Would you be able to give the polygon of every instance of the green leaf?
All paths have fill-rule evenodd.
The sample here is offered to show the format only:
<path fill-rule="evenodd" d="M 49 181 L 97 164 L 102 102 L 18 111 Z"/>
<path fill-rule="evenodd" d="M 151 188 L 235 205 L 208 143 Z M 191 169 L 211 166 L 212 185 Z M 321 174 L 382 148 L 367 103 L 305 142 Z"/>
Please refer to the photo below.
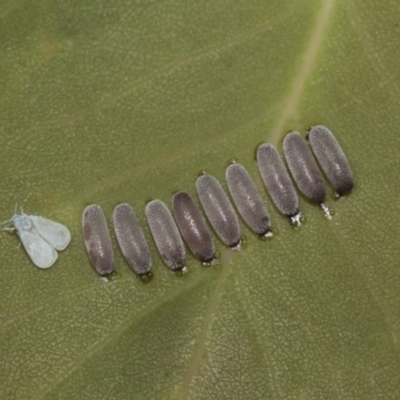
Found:
<path fill-rule="evenodd" d="M 0 239 L 1 268 L 0 289 L 0 399 L 383 399 L 400 398 L 400 373 L 399 162 L 400 46 L 399 3 L 386 0 L 267 1 L 123 1 L 92 0 L 69 2 L 42 0 L 31 2 L 5 0 L 0 5 L 0 132 L 1 150 L 0 209 L 4 221 L 11 217 L 16 201 L 29 214 L 42 215 L 68 225 L 73 239 L 54 266 L 46 271 L 34 267 L 16 237 L 4 231 Z M 169 203 L 175 190 L 186 190 L 195 195 L 194 181 L 203 169 L 224 183 L 224 168 L 233 157 L 244 165 L 254 178 L 266 202 L 277 234 L 270 242 L 261 241 L 243 225 L 246 247 L 234 253 L 214 238 L 221 256 L 220 267 L 206 268 L 188 254 L 188 275 L 175 277 L 161 261 L 146 225 L 143 206 L 152 197 Z M 335 134 L 351 162 L 356 186 L 350 196 L 334 202 L 330 197 L 326 203 L 337 211 L 332 221 L 327 221 L 320 209 L 301 196 L 300 206 L 308 221 L 295 231 L 273 206 L 261 183 L 254 158 L 256 146 L 266 140 L 280 148 L 286 130 L 305 131 L 317 122 L 328 126 Z M 117 276 L 111 283 L 101 280 L 92 268 L 85 251 L 81 229 L 81 215 L 86 204 L 100 203 L 111 223 L 112 208 L 120 202 L 129 202 L 136 211 L 150 243 L 155 278 L 146 286 L 136 278 L 123 259 L 113 235 Z"/>

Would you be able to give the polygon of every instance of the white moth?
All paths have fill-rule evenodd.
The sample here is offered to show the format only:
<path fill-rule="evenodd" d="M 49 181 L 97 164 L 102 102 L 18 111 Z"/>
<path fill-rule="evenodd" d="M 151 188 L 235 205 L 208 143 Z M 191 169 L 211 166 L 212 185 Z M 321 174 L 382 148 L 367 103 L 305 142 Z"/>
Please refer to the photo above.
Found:
<path fill-rule="evenodd" d="M 30 215 L 25 214 L 21 207 L 21 214 L 14 214 L 10 221 L 6 221 L 14 224 L 14 228 L 3 228 L 3 230 L 13 231 L 16 230 L 24 247 L 34 264 L 41 269 L 46 269 L 52 266 L 58 258 L 58 254 L 56 250 L 60 251 L 65 249 L 69 243 L 71 238 L 69 230 L 63 225 L 59 223 L 40 216 Z"/>

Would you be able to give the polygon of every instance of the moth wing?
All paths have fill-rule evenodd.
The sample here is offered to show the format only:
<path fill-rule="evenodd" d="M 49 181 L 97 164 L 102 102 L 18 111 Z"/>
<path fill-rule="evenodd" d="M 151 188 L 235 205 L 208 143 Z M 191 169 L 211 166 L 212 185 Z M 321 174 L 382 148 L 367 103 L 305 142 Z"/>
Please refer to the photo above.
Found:
<path fill-rule="evenodd" d="M 34 264 L 41 269 L 45 269 L 50 267 L 54 264 L 58 257 L 58 254 L 52 245 L 47 242 L 44 238 L 34 231 L 29 231 L 20 229 L 18 232 L 21 241 L 24 247 L 31 259 Z"/>
<path fill-rule="evenodd" d="M 40 216 L 30 216 L 31 219 L 35 227 L 37 233 L 43 238 L 52 246 L 57 250 L 61 251 L 65 249 L 71 240 L 71 236 L 69 230 L 63 225 L 59 223 Z"/>

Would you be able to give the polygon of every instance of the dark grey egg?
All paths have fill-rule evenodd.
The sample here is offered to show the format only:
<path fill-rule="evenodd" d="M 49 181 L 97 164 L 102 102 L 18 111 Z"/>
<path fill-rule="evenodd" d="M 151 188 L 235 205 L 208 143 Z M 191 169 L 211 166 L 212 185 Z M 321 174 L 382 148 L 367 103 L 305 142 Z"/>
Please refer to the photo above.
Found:
<path fill-rule="evenodd" d="M 270 220 L 262 199 L 255 185 L 247 171 L 243 166 L 237 163 L 233 163 L 226 168 L 226 178 L 229 190 L 236 206 L 244 220 L 254 232 L 260 235 L 266 235 L 270 230 Z"/>
<path fill-rule="evenodd" d="M 353 175 L 347 159 L 342 149 L 331 131 L 324 126 L 320 125 L 311 128 L 308 135 L 308 138 L 313 151 L 318 161 L 332 185 L 335 189 L 338 196 L 341 196 L 349 192 L 354 187 Z"/>
<path fill-rule="evenodd" d="M 196 182 L 196 187 L 199 198 L 206 215 L 214 229 L 222 241 L 227 245 L 231 247 L 237 247 L 240 243 L 240 238 L 241 234 L 238 219 L 228 198 L 218 181 L 212 176 L 206 174 L 199 177 Z"/>
<path fill-rule="evenodd" d="M 183 238 L 192 252 L 197 257 L 203 262 L 212 262 L 215 258 L 215 249 L 210 232 L 198 208 L 189 194 L 185 192 L 180 192 L 173 195 L 172 202 L 173 213 L 177 224 Z"/>
<path fill-rule="evenodd" d="M 284 138 L 283 146 L 284 154 L 291 173 L 300 191 L 310 200 L 319 204 L 323 202 L 326 196 L 326 189 L 320 172 L 306 140 L 297 132 L 291 132 Z"/>
<path fill-rule="evenodd" d="M 269 194 L 279 211 L 288 216 L 294 225 L 299 225 L 299 221 L 298 198 L 295 189 L 287 171 L 281 158 L 275 147 L 270 144 L 264 143 L 259 146 L 257 150 L 257 160 L 260 173 Z"/>
<path fill-rule="evenodd" d="M 83 213 L 82 221 L 83 231 L 86 249 L 93 266 L 99 274 L 103 276 L 111 274 L 114 269 L 114 264 L 112 243 L 105 216 L 102 209 L 99 205 L 94 204 L 86 207 Z"/>
<path fill-rule="evenodd" d="M 136 274 L 141 275 L 147 274 L 150 272 L 152 263 L 148 245 L 138 220 L 133 210 L 130 205 L 126 203 L 122 203 L 115 207 L 113 214 L 113 219 L 114 227 L 117 239 L 123 255 L 130 266 Z"/>
<path fill-rule="evenodd" d="M 159 252 L 165 263 L 172 271 L 182 271 L 185 267 L 185 260 L 186 256 L 183 242 L 175 222 L 167 206 L 161 200 L 153 200 L 147 204 L 145 211 L 148 223 L 155 242 Z"/>

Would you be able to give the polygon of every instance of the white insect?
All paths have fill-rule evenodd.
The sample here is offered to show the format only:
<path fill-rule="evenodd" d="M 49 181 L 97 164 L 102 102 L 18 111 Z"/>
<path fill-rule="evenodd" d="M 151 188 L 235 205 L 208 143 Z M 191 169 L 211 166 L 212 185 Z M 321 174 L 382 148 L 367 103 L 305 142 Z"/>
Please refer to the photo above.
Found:
<path fill-rule="evenodd" d="M 60 251 L 65 249 L 69 243 L 71 238 L 69 230 L 63 225 L 59 223 L 40 216 L 30 215 L 25 214 L 21 207 L 21 214 L 14 213 L 13 217 L 8 221 L 13 223 L 15 227 L 9 228 L 3 228 L 3 230 L 12 231 L 16 230 L 24 247 L 34 264 L 41 269 L 46 269 L 52 266 L 58 258 L 58 254 L 56 250 Z"/>

